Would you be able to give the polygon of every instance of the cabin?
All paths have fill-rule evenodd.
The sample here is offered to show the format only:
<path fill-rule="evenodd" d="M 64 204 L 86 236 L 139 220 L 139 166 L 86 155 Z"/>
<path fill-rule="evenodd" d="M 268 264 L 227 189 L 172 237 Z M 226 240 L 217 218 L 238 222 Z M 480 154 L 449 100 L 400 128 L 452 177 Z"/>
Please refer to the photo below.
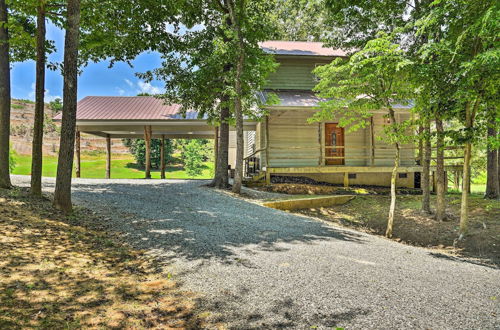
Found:
<path fill-rule="evenodd" d="M 382 138 L 384 126 L 388 124 L 384 110 L 375 109 L 366 128 L 351 132 L 348 128 L 340 127 L 337 118 L 318 123 L 311 123 L 307 121 L 318 109 L 318 103 L 322 101 L 312 91 L 318 80 L 312 72 L 316 66 L 327 64 L 337 57 L 347 56 L 343 51 L 325 47 L 319 42 L 269 41 L 261 43 L 262 50 L 274 56 L 279 65 L 276 71 L 269 76 L 267 87 L 259 94 L 264 102 L 271 92 L 278 96 L 279 103 L 267 107 L 268 115 L 259 121 L 244 120 L 245 158 L 245 174 L 247 181 L 272 183 L 274 177 L 305 177 L 320 181 L 345 185 L 360 185 L 389 186 L 391 173 L 394 163 L 394 147 L 385 143 Z M 113 138 L 168 138 L 204 138 L 215 139 L 217 146 L 218 128 L 210 125 L 194 111 L 189 110 L 185 116 L 181 115 L 179 104 L 166 105 L 161 99 L 153 97 L 111 97 L 89 96 L 79 101 L 77 111 L 77 174 L 79 166 L 79 152 L 78 137 L 81 132 L 104 137 L 109 140 Z M 419 188 L 421 167 L 417 162 L 415 145 L 402 145 L 400 164 L 397 183 L 399 187 Z M 236 149 L 234 126 L 230 132 L 229 169 L 234 168 Z M 395 105 L 397 120 L 401 121 L 411 118 L 409 106 Z M 110 160 L 111 150 L 108 150 L 108 164 Z"/>
<path fill-rule="evenodd" d="M 368 127 L 352 132 L 338 125 L 338 118 L 333 118 L 329 121 L 317 123 L 308 123 L 308 119 L 318 110 L 318 104 L 321 100 L 311 91 L 317 83 L 317 79 L 312 72 L 315 67 L 329 63 L 337 57 L 345 57 L 346 53 L 340 50 L 323 47 L 321 42 L 268 41 L 261 44 L 264 51 L 274 55 L 276 60 L 280 65 L 276 71 L 270 75 L 268 84 L 262 93 L 264 100 L 267 93 L 274 93 L 280 100 L 279 104 L 268 107 L 268 116 L 256 124 L 255 139 L 255 151 L 246 158 L 259 163 L 260 177 L 266 176 L 267 182 L 271 182 L 272 176 L 300 176 L 334 184 L 389 186 L 391 173 L 394 162 L 394 147 L 385 143 L 382 138 L 384 125 L 388 124 L 384 110 L 375 110 Z M 398 182 L 398 186 L 411 188 L 420 187 L 419 174 L 421 168 L 416 164 L 415 149 L 413 145 L 402 146 Z M 403 121 L 409 119 L 411 115 L 408 106 L 395 106 L 397 121 Z"/>

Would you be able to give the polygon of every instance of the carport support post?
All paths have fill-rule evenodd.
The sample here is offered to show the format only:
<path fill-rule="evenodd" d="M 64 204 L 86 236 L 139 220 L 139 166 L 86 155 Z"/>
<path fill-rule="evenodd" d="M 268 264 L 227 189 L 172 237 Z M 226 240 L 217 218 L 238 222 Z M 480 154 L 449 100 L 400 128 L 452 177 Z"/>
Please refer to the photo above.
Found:
<path fill-rule="evenodd" d="M 161 179 L 165 179 L 165 135 L 161 135 L 160 146 L 160 151 L 161 173 Z"/>
<path fill-rule="evenodd" d="M 350 173 L 346 172 L 345 171 L 344 176 L 343 182 L 344 188 L 348 188 L 349 186 L 349 174 Z"/>
<path fill-rule="evenodd" d="M 106 137 L 106 179 L 110 179 L 111 169 L 111 139 L 109 134 L 107 134 Z"/>
<path fill-rule="evenodd" d="M 79 178 L 81 177 L 81 135 L 79 129 L 78 131 L 77 129 L 75 138 L 76 164 L 76 177 Z"/>
<path fill-rule="evenodd" d="M 151 126 L 145 126 L 144 129 L 145 129 L 145 133 L 144 135 L 146 152 L 145 155 L 145 178 L 150 180 L 151 176 L 151 137 L 152 133 Z"/>

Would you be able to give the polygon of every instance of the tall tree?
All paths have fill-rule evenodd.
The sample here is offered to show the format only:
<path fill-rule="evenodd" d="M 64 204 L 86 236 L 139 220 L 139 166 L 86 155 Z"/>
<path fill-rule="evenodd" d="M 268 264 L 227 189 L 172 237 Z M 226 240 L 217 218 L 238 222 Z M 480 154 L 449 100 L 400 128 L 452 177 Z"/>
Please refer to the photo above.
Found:
<path fill-rule="evenodd" d="M 36 71 L 35 94 L 35 110 L 33 134 L 32 151 L 31 182 L 31 187 L 30 191 L 33 196 L 41 196 L 42 192 L 41 182 L 42 172 L 42 160 L 44 113 L 45 77 L 46 55 L 46 50 L 45 46 L 46 40 L 46 5 L 45 0 L 39 0 L 37 8 L 36 56 Z"/>
<path fill-rule="evenodd" d="M 183 21 L 187 28 L 186 32 L 180 33 L 174 47 L 163 51 L 164 61 L 161 68 L 139 75 L 148 81 L 155 77 L 165 82 L 166 92 L 164 97 L 167 102 L 181 103 L 185 112 L 189 109 L 197 110 L 200 118 L 205 118 L 211 123 L 219 126 L 219 137 L 216 172 L 212 185 L 218 188 L 226 188 L 228 184 L 228 160 L 229 126 L 235 124 L 235 105 L 238 104 L 238 111 L 241 115 L 239 125 L 242 129 L 243 115 L 254 118 L 261 117 L 260 100 L 256 94 L 265 84 L 267 75 L 275 66 L 273 58 L 265 54 L 258 46 L 258 42 L 266 39 L 271 32 L 269 21 L 266 17 L 274 4 L 272 1 L 211 0 L 201 2 L 201 6 L 192 11 L 191 20 Z M 241 30 L 242 46 L 234 20 L 237 16 Z M 187 24 L 194 22 L 205 22 L 202 27 Z M 235 17 L 231 18 L 230 7 Z"/>
<path fill-rule="evenodd" d="M 35 102 L 35 111 L 33 133 L 32 158 L 31 181 L 31 194 L 35 196 L 41 196 L 42 157 L 44 114 L 44 93 L 45 77 L 46 53 L 50 53 L 55 50 L 53 42 L 46 40 L 46 14 L 49 13 L 49 16 L 56 17 L 55 22 L 59 21 L 58 17 L 63 6 L 62 4 L 53 0 L 10 0 L 15 13 L 19 14 L 21 19 L 30 19 L 36 16 L 36 29 L 33 29 L 33 48 L 36 65 Z M 16 39 L 30 39 L 30 36 L 22 35 Z M 17 25 L 23 25 L 18 17 Z"/>
<path fill-rule="evenodd" d="M 245 57 L 245 44 L 242 29 L 242 21 L 244 21 L 246 17 L 246 7 L 245 0 L 234 1 L 232 0 L 228 0 L 228 10 L 234 31 L 234 37 L 237 47 L 237 59 L 235 79 L 234 114 L 236 122 L 236 141 L 237 143 L 236 156 L 235 175 L 232 190 L 236 193 L 240 193 L 243 179 L 243 164 L 244 150 L 243 123 L 242 94 L 242 74 L 244 69 Z"/>
<path fill-rule="evenodd" d="M 236 128 L 237 143 L 235 175 L 233 186 L 233 192 L 240 193 L 243 179 L 243 160 L 244 154 L 243 123 L 245 115 L 250 116 L 258 114 L 254 109 L 258 109 L 262 104 L 261 100 L 255 96 L 265 86 L 265 78 L 275 68 L 271 58 L 260 49 L 259 42 L 266 40 L 274 33 L 274 27 L 270 22 L 269 15 L 275 4 L 271 1 L 265 1 L 227 0 L 228 13 L 231 21 L 232 35 L 231 39 L 234 46 L 234 92 L 232 98 Z M 267 100 L 272 103 L 271 99 Z"/>
<path fill-rule="evenodd" d="M 10 82 L 10 65 L 9 42 L 8 19 L 8 12 L 6 2 L 5 0 L 0 0 L 0 188 L 10 188 L 11 186 L 9 167 L 10 116 L 10 103 L 11 99 Z"/>
<path fill-rule="evenodd" d="M 8 154 L 9 150 L 10 128 L 10 66 L 13 62 L 22 61 L 34 58 L 34 39 L 33 37 L 35 30 L 34 24 L 29 15 L 18 8 L 20 2 L 16 0 L 7 1 L 3 0 L 0 3 L 0 104 L 0 187 L 10 188 L 11 184 L 9 174 L 9 159 Z"/>
<path fill-rule="evenodd" d="M 431 130 L 430 119 L 425 117 L 420 118 L 425 122 L 423 123 L 424 129 L 424 133 L 422 165 L 423 168 L 422 173 L 421 183 L 422 191 L 422 204 L 421 208 L 424 213 L 429 214 L 431 213 L 430 202 L 430 175 L 431 151 Z"/>
<path fill-rule="evenodd" d="M 71 195 L 71 180 L 73 163 L 75 134 L 77 98 L 78 70 L 78 51 L 80 35 L 80 0 L 68 0 L 66 12 L 66 29 L 64 51 L 64 56 L 63 75 L 64 79 L 63 96 L 63 105 L 60 144 L 54 199 L 54 206 L 62 211 L 67 213 L 72 210 Z"/>
<path fill-rule="evenodd" d="M 407 133 L 410 122 L 397 122 L 393 105 L 397 103 L 404 104 L 408 102 L 411 91 L 406 74 L 411 63 L 405 58 L 404 53 L 399 46 L 393 43 L 390 36 L 382 34 L 377 38 L 369 41 L 363 49 L 352 55 L 348 61 L 339 58 L 328 65 L 318 67 L 315 72 L 321 80 L 315 88 L 320 96 L 331 100 L 320 103 L 321 111 L 312 116 L 311 121 L 331 120 L 333 114 L 338 114 L 340 126 L 349 127 L 349 130 L 356 130 L 366 125 L 366 120 L 372 116 L 375 109 L 383 109 L 387 111 L 386 115 L 390 123 L 384 130 L 386 141 L 394 146 L 395 152 L 394 165 L 391 177 L 391 200 L 386 233 L 386 237 L 392 237 L 394 217 L 395 213 L 397 176 L 400 159 L 400 147 L 403 142 L 409 142 Z"/>
<path fill-rule="evenodd" d="M 165 0 L 158 1 L 100 0 L 84 0 L 80 9 L 80 1 L 74 0 L 68 0 L 68 5 L 66 9 L 66 19 L 63 26 L 66 30 L 65 51 L 64 64 L 62 68 L 64 79 L 63 115 L 62 119 L 61 138 L 54 201 L 55 206 L 66 212 L 71 211 L 71 173 L 73 162 L 73 146 L 75 138 L 77 78 L 78 68 L 85 65 L 90 61 L 96 62 L 110 59 L 110 67 L 117 61 L 123 61 L 128 63 L 140 53 L 147 50 L 156 50 L 169 47 L 171 42 L 170 33 L 170 28 L 179 29 L 175 24 L 175 18 L 182 13 L 182 7 L 183 1 L 174 2 Z"/>
<path fill-rule="evenodd" d="M 456 134 L 455 138 L 464 144 L 463 185 L 460 218 L 460 239 L 464 238 L 468 230 L 468 197 L 470 185 L 472 148 L 479 136 L 477 131 L 476 118 L 485 108 L 485 101 L 498 94 L 498 83 L 500 62 L 496 45 L 498 40 L 499 3 L 493 0 L 479 1 L 460 0 L 456 1 L 433 1 L 432 10 L 419 22 L 422 29 L 440 31 L 440 38 L 436 40 L 428 40 L 440 47 L 442 53 L 448 53 L 447 57 L 455 65 L 447 70 L 454 78 L 456 86 L 453 96 L 456 101 L 452 109 L 465 128 Z"/>

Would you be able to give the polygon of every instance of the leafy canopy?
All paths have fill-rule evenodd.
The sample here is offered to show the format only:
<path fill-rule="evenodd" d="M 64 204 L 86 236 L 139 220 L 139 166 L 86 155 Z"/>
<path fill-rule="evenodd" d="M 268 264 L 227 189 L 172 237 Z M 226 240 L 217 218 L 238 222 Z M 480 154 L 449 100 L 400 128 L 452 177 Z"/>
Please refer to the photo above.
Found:
<path fill-rule="evenodd" d="M 408 82 L 408 68 L 412 63 L 406 58 L 404 53 L 397 44 L 393 43 L 390 36 L 382 33 L 376 39 L 369 41 L 363 49 L 355 53 L 348 59 L 336 59 L 330 64 L 318 67 L 314 72 L 320 80 L 314 90 L 319 93 L 319 97 L 327 99 L 320 103 L 320 110 L 309 121 L 322 121 L 337 118 L 341 127 L 348 127 L 352 131 L 366 126 L 368 118 L 372 116 L 374 111 L 381 109 L 391 109 L 396 104 L 407 104 L 412 94 L 411 86 Z"/>
<path fill-rule="evenodd" d="M 206 118 L 210 121 L 217 122 L 220 111 L 223 107 L 233 108 L 232 101 L 235 95 L 234 84 L 237 58 L 239 53 L 237 40 L 227 8 L 224 3 L 214 0 L 200 2 L 198 11 L 194 11 L 185 23 L 187 29 L 177 34 L 173 43 L 173 48 L 167 49 L 161 48 L 163 60 L 162 67 L 139 75 L 143 79 L 149 81 L 156 78 L 165 82 L 166 93 L 163 97 L 168 103 L 177 103 L 183 105 L 184 112 L 192 108 L 198 111 L 200 118 Z M 236 7 L 245 12 L 244 19 L 240 21 L 242 31 L 245 37 L 244 45 L 245 49 L 244 69 L 242 76 L 242 97 L 245 111 L 248 116 L 259 116 L 262 103 L 256 92 L 261 90 L 265 85 L 267 75 L 275 69 L 276 65 L 272 56 L 264 53 L 260 48 L 258 43 L 267 39 L 273 32 L 272 27 L 267 18 L 274 8 L 274 1 L 236 1 Z M 193 22 L 193 16 L 195 22 L 202 22 L 202 25 L 191 26 L 187 24 Z M 180 19 L 185 20 L 186 16 Z"/>

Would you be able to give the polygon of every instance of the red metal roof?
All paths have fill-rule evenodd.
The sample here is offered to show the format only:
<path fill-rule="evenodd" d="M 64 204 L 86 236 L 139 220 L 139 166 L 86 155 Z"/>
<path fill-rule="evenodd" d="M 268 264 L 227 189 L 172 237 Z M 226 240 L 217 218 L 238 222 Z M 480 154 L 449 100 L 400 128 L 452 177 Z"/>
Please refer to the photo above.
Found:
<path fill-rule="evenodd" d="M 336 49 L 324 47 L 322 42 L 293 41 L 292 41 L 267 41 L 260 43 L 261 48 L 266 52 L 279 55 L 288 55 L 311 56 L 319 56 L 338 57 L 347 56 L 346 52 L 340 49 Z"/>
<path fill-rule="evenodd" d="M 78 102 L 77 109 L 77 120 L 168 120 L 197 119 L 198 113 L 194 111 L 188 111 L 185 118 L 181 113 L 181 105 L 177 104 L 173 104 L 169 105 L 164 103 L 164 100 L 151 96 L 122 97 L 108 96 L 87 96 Z M 60 120 L 62 116 L 59 114 L 53 119 Z"/>

